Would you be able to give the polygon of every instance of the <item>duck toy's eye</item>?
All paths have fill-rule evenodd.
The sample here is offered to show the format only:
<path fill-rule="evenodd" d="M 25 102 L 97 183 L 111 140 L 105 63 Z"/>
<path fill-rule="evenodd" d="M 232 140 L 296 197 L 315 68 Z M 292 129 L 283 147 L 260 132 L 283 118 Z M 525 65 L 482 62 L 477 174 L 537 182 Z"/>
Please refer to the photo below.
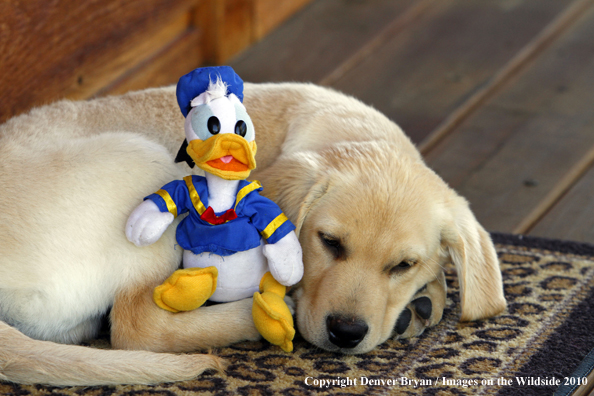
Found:
<path fill-rule="evenodd" d="M 236 134 L 244 138 L 247 132 L 247 127 L 246 123 L 242 120 L 238 120 L 235 126 L 235 134 Z"/>
<path fill-rule="evenodd" d="M 221 125 L 219 120 L 216 116 L 212 116 L 208 119 L 207 123 L 207 127 L 209 132 L 213 135 L 215 135 L 219 133 L 221 129 Z M 236 129 L 237 131 L 237 126 Z"/>

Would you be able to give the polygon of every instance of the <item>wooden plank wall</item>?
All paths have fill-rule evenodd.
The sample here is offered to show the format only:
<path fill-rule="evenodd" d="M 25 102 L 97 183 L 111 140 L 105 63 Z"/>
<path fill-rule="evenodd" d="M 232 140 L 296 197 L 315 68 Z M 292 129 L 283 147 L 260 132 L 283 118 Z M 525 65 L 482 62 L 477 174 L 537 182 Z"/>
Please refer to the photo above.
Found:
<path fill-rule="evenodd" d="M 309 81 L 333 87 L 369 103 L 396 121 L 419 146 L 430 166 L 467 199 L 480 222 L 490 231 L 511 232 L 594 243 L 594 27 L 594 0 L 371 0 L 364 2 L 345 2 L 338 0 L 325 0 L 312 3 L 307 10 L 234 60 L 231 65 L 248 81 Z"/>
<path fill-rule="evenodd" d="M 117 94 L 132 90 L 175 83 L 180 76 L 199 65 L 223 63 L 253 43 L 259 40 L 311 0 L 85 0 L 26 1 L 6 0 L 0 2 L 0 122 L 31 108 L 64 98 L 83 99 L 99 95 Z"/>

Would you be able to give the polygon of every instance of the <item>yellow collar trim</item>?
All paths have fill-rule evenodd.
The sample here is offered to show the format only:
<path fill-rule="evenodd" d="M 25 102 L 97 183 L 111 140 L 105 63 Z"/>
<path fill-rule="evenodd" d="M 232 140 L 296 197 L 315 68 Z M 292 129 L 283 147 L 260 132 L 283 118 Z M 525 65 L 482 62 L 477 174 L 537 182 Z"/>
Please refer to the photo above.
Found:
<path fill-rule="evenodd" d="M 193 184 L 191 175 L 182 178 L 185 182 L 188 189 L 190 198 L 195 208 L 199 215 L 202 215 L 206 210 L 206 208 L 202 202 L 199 195 L 196 190 Z M 236 208 L 242 199 L 250 193 L 255 190 L 262 187 L 260 181 L 254 180 L 248 185 L 239 190 L 237 194 L 234 208 Z M 168 209 L 170 209 L 169 204 L 165 198 Z M 173 203 L 173 200 L 170 201 Z"/>
<path fill-rule="evenodd" d="M 199 196 L 193 184 L 191 175 L 190 175 L 183 178 L 185 182 L 188 189 L 190 198 L 195 208 L 199 215 L 202 215 L 205 211 L 206 209 Z"/>
<path fill-rule="evenodd" d="M 234 208 L 236 208 L 240 201 L 247 195 L 251 192 L 257 189 L 262 187 L 260 182 L 256 180 L 254 180 L 248 185 L 239 190 L 236 197 L 236 202 Z"/>

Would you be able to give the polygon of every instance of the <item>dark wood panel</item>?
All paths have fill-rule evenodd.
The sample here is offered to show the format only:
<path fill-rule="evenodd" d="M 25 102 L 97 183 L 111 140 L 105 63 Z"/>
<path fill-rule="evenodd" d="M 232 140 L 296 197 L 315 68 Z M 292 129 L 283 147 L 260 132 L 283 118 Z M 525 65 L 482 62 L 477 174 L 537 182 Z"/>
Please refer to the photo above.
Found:
<path fill-rule="evenodd" d="M 204 49 L 205 61 L 210 64 L 219 64 L 228 63 L 229 59 L 241 52 L 263 37 L 282 22 L 312 0 L 204 0 L 199 3 L 194 15 L 195 23 L 204 31 Z"/>
<path fill-rule="evenodd" d="M 291 81 L 308 81 L 317 82 L 321 80 L 371 39 L 412 4 L 413 0 L 375 0 L 363 1 L 326 0 L 314 2 L 303 9 L 296 18 L 291 19 L 272 34 L 234 59 L 230 63 L 244 80 L 252 82 Z"/>
<path fill-rule="evenodd" d="M 491 78 L 510 59 L 546 26 L 570 3 L 565 1 L 551 0 L 531 0 L 516 2 L 504 2 L 496 0 L 475 0 L 453 1 L 445 0 L 436 3 L 424 17 L 408 29 L 393 38 L 332 85 L 338 89 L 353 95 L 377 108 L 401 125 L 415 142 L 420 142 L 458 106 Z"/>
<path fill-rule="evenodd" d="M 592 0 L 575 0 L 525 46 L 516 54 L 484 84 L 452 111 L 431 133 L 420 142 L 419 148 L 422 153 L 426 153 L 432 150 L 438 142 L 448 135 L 475 111 L 479 108 L 502 87 L 514 78 L 530 65 L 531 61 L 537 57 L 545 50 L 574 23 L 577 18 L 585 12 L 592 3 Z"/>
<path fill-rule="evenodd" d="M 142 2 L 131 0 L 93 0 L 76 2 L 65 0 L 58 0 L 50 2 L 10 0 L 0 2 L 0 16 L 2 31 L 0 38 L 0 86 L 2 93 L 0 100 L 0 121 L 34 106 L 65 97 L 77 99 L 90 96 L 125 69 L 158 51 L 160 46 L 171 40 L 188 26 L 170 25 L 196 4 L 197 0 L 147 0 Z"/>
<path fill-rule="evenodd" d="M 477 115 L 465 123 L 454 133 L 446 138 L 425 155 L 426 162 L 455 189 L 461 189 L 465 182 L 484 166 L 486 162 L 493 158 L 506 143 L 510 139 L 529 122 L 528 115 L 521 111 L 511 111 L 493 106 L 488 106 L 479 110 Z"/>
<path fill-rule="evenodd" d="M 164 50 L 187 35 L 188 31 L 196 30 L 190 27 L 191 13 L 183 13 L 160 28 L 136 37 L 126 45 L 121 47 L 121 52 L 112 54 L 109 58 L 93 65 L 86 66 L 78 71 L 78 80 L 76 84 L 70 87 L 64 92 L 64 96 L 73 99 L 82 99 L 99 95 L 108 87 L 118 83 L 117 82 L 130 76 L 131 72 L 141 70 L 148 63 L 155 60 Z M 174 73 L 177 69 L 162 69 L 163 74 L 159 79 L 166 80 L 177 77 Z M 192 53 L 187 55 L 189 59 L 196 59 L 196 53 Z M 200 53 L 200 46 L 194 51 Z"/>
<path fill-rule="evenodd" d="M 202 37 L 199 29 L 188 29 L 185 33 L 157 54 L 128 72 L 112 84 L 98 92 L 96 96 L 122 94 L 129 91 L 142 89 L 152 87 L 164 86 L 177 83 L 180 77 L 202 64 L 203 60 L 201 49 Z"/>
<path fill-rule="evenodd" d="M 262 38 L 272 30 L 278 27 L 285 20 L 307 4 L 313 0 L 254 0 L 253 13 L 254 23 L 253 36 L 256 41 Z"/>
<path fill-rule="evenodd" d="M 581 178 L 577 182 L 557 203 L 551 210 L 547 212 L 533 228 L 528 232 L 531 235 L 557 239 L 563 239 L 584 242 L 594 244 L 594 168 L 591 167 L 589 171 Z M 594 150 L 592 150 L 589 156 L 591 161 L 594 157 Z"/>
<path fill-rule="evenodd" d="M 427 162 L 469 201 L 478 218 L 489 230 L 506 232 L 521 231 L 525 221 L 544 200 L 550 201 L 551 192 L 560 191 L 559 186 L 594 145 L 594 113 L 592 109 L 594 97 L 594 12 L 592 7 L 552 47 L 534 61 L 533 66 L 491 100 L 426 156 Z"/>
<path fill-rule="evenodd" d="M 252 0 L 206 0 L 200 4 L 197 15 L 199 19 L 199 24 L 205 31 L 208 44 L 207 51 L 207 62 L 215 64 L 221 64 L 226 62 L 231 57 L 249 46 L 253 43 L 253 25 L 252 4 Z"/>

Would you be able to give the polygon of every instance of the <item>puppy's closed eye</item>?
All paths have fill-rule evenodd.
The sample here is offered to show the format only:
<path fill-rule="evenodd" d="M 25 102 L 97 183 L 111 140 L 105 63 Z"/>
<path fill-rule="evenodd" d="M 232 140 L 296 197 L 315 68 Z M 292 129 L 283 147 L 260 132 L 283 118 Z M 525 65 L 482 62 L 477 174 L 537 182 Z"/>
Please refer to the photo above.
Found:
<path fill-rule="evenodd" d="M 323 246 L 332 254 L 333 258 L 337 260 L 341 260 L 345 258 L 345 250 L 339 238 L 333 236 L 322 232 L 319 232 L 318 234 L 321 240 Z"/>
<path fill-rule="evenodd" d="M 395 265 L 385 267 L 385 271 L 389 273 L 390 276 L 399 274 L 403 273 L 408 269 L 417 263 L 413 260 L 404 260 L 399 263 Z"/>

